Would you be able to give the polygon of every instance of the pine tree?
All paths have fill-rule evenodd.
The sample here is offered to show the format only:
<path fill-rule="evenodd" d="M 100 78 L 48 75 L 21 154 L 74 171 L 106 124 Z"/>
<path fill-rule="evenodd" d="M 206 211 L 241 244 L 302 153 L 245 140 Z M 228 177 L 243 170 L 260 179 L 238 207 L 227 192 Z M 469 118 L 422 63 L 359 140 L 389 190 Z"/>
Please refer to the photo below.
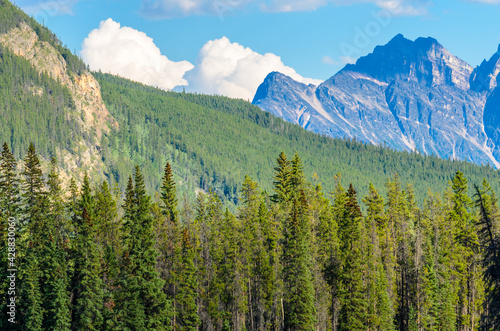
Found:
<path fill-rule="evenodd" d="M 17 163 L 8 145 L 4 142 L 0 160 L 0 218 L 4 220 L 10 217 L 19 217 L 20 203 L 21 199 L 20 194 L 20 181 L 17 174 Z M 1 233 L 4 233 L 3 229 Z"/>
<path fill-rule="evenodd" d="M 324 233 L 328 235 L 327 239 L 328 245 L 326 252 L 327 256 L 324 267 L 323 266 L 325 278 L 330 288 L 330 304 L 331 324 L 334 331 L 338 330 L 340 308 L 341 272 L 341 246 L 339 229 L 339 225 L 343 223 L 343 218 L 345 217 L 347 196 L 346 192 L 341 183 L 341 174 L 336 174 L 336 183 L 333 195 L 333 204 L 331 208 L 331 219 L 324 228 L 326 228 Z"/>
<path fill-rule="evenodd" d="M 95 225 L 95 241 L 101 256 L 101 269 L 99 274 L 103 282 L 104 289 L 103 296 L 104 307 L 103 312 L 103 319 L 106 324 L 102 329 L 110 328 L 116 324 L 114 310 L 114 301 L 113 296 L 115 291 L 114 287 L 120 270 L 119 261 L 119 255 L 121 252 L 121 225 L 118 218 L 117 202 L 107 182 L 105 179 L 97 189 L 94 196 L 95 202 L 94 214 L 96 220 Z"/>
<path fill-rule="evenodd" d="M 186 227 L 183 231 L 182 242 L 182 249 L 180 258 L 180 269 L 178 273 L 178 280 L 176 296 L 175 298 L 178 311 L 178 324 L 183 331 L 193 331 L 197 330 L 200 320 L 197 311 L 196 297 L 198 287 L 196 269 L 194 262 L 195 258 L 195 251 L 193 247 L 188 229 Z"/>
<path fill-rule="evenodd" d="M 3 315 L 0 319 L 0 329 L 7 329 L 9 326 L 7 311 L 8 274 L 6 266 L 8 266 L 8 243 L 14 243 L 19 240 L 18 234 L 19 230 L 20 193 L 19 188 L 20 184 L 16 169 L 17 163 L 7 144 L 4 142 L 0 160 L 0 264 L 3 266 L 0 269 L 0 312 Z M 14 222 L 16 231 L 15 232 L 16 236 L 12 237 L 8 240 L 7 231 L 10 217 Z"/>
<path fill-rule="evenodd" d="M 52 157 L 48 183 L 49 189 L 48 195 L 50 208 L 49 216 L 43 227 L 43 243 L 40 247 L 40 268 L 43 272 L 40 279 L 42 294 L 43 307 L 45 315 L 43 323 L 43 328 L 47 330 L 70 330 L 71 322 L 71 316 L 69 306 L 68 278 L 67 269 L 67 255 L 65 250 L 66 246 L 65 237 L 66 233 L 64 209 L 60 179 L 56 160 Z"/>
<path fill-rule="evenodd" d="M 286 156 L 282 151 L 277 159 L 277 167 L 275 167 L 275 173 L 274 178 L 274 183 L 273 181 L 275 194 L 271 198 L 272 201 L 277 203 L 280 202 L 288 201 L 290 193 L 290 185 L 291 165 Z"/>
<path fill-rule="evenodd" d="M 247 327 L 250 329 L 263 329 L 272 323 L 272 318 L 271 310 L 274 294 L 275 287 L 274 264 L 276 260 L 275 253 L 276 240 L 275 227 L 269 222 L 267 208 L 263 200 L 258 184 L 254 182 L 246 175 L 241 192 L 242 205 L 239 209 L 239 219 L 241 220 L 242 232 L 242 257 L 248 294 L 248 318 Z"/>
<path fill-rule="evenodd" d="M 340 274 L 340 280 L 341 284 L 340 291 L 340 300 L 341 306 L 339 320 L 339 330 L 362 330 L 366 328 L 364 324 L 366 317 L 366 304 L 363 292 L 363 272 L 364 268 L 361 247 L 361 229 L 362 214 L 356 198 L 356 192 L 351 184 L 346 196 L 345 213 L 339 224 L 339 236 L 341 244 L 342 260 L 342 264 Z"/>
<path fill-rule="evenodd" d="M 20 269 L 20 300 L 23 314 L 21 319 L 23 327 L 27 330 L 41 330 L 44 319 L 43 305 L 42 286 L 40 279 L 42 270 L 39 263 L 44 242 L 44 230 L 47 220 L 48 202 L 40 162 L 33 144 L 31 143 L 28 149 L 25 159 L 25 165 L 23 173 L 23 200 L 24 208 L 23 212 L 24 216 L 20 230 L 22 238 L 20 244 L 24 253 Z"/>
<path fill-rule="evenodd" d="M 290 190 L 292 194 L 299 192 L 299 191 L 304 183 L 305 179 L 305 175 L 304 175 L 302 162 L 299 157 L 297 153 L 295 153 L 294 157 L 291 162 L 291 169 L 289 179 L 290 177 Z"/>
<path fill-rule="evenodd" d="M 370 182 L 369 189 L 369 194 L 363 200 L 367 207 L 367 214 L 364 228 L 364 232 L 369 235 L 366 241 L 367 249 L 369 256 L 368 262 L 367 297 L 368 307 L 367 314 L 368 312 L 367 325 L 368 329 L 381 330 L 394 330 L 393 322 L 394 316 L 391 301 L 388 294 L 388 284 L 381 254 L 378 227 L 385 222 L 384 207 L 384 200 Z"/>
<path fill-rule="evenodd" d="M 163 292 L 164 281 L 160 279 L 156 267 L 158 255 L 155 246 L 153 227 L 153 219 L 150 212 L 151 203 L 150 197 L 146 194 L 144 180 L 140 168 L 136 165 L 135 172 L 135 186 L 130 179 L 125 195 L 124 236 L 125 246 L 122 270 L 119 283 L 121 288 L 117 295 L 117 303 L 119 311 L 118 316 L 122 328 L 156 330 L 169 330 L 170 318 L 170 303 Z"/>
<path fill-rule="evenodd" d="M 311 259 L 308 245 L 309 231 L 308 206 L 304 192 L 302 191 L 294 195 L 289 216 L 285 221 L 283 251 L 282 263 L 283 267 L 284 297 L 284 326 L 286 330 L 294 331 L 303 330 L 313 330 L 316 322 L 316 311 L 314 303 L 314 290 L 311 272 Z"/>
<path fill-rule="evenodd" d="M 173 175 L 171 167 L 167 161 L 164 172 L 163 183 L 161 189 L 161 198 L 164 204 L 162 207 L 163 214 L 168 218 L 170 222 L 176 223 L 178 220 L 178 212 L 177 207 L 178 201 L 176 195 L 176 187 L 175 183 L 173 179 Z"/>
<path fill-rule="evenodd" d="M 76 246 L 75 269 L 72 282 L 73 304 L 72 329 L 98 330 L 103 327 L 103 317 L 102 313 L 104 308 L 103 296 L 104 286 L 100 277 L 101 267 L 101 259 L 102 253 L 95 241 L 96 234 L 96 230 L 95 226 L 97 222 L 95 214 L 95 201 L 92 194 L 88 176 L 85 174 L 81 193 L 73 219 L 76 232 Z"/>
<path fill-rule="evenodd" d="M 475 229 L 475 222 L 470 210 L 472 206 L 472 201 L 467 194 L 468 191 L 467 180 L 462 172 L 458 171 L 452 181 L 453 196 L 452 197 L 452 208 L 449 216 L 455 231 L 455 239 L 459 244 L 455 245 L 455 256 L 461 256 L 455 262 L 455 267 L 458 273 L 458 286 L 457 326 L 459 330 L 472 330 L 476 328 L 479 318 L 478 311 L 479 307 L 477 303 L 481 301 L 482 293 L 481 284 L 478 283 L 478 262 L 479 258 L 477 254 L 474 250 L 474 246 L 478 244 L 478 238 Z"/>
<path fill-rule="evenodd" d="M 481 189 L 475 184 L 476 198 L 476 204 L 479 209 L 478 236 L 484 248 L 484 253 L 483 264 L 485 268 L 484 277 L 488 290 L 486 297 L 485 308 L 485 313 L 482 317 L 481 324 L 481 328 L 485 330 L 496 330 L 500 328 L 500 235 L 496 226 L 498 224 L 499 212 L 498 202 L 494 193 L 488 183 L 485 180 Z"/>

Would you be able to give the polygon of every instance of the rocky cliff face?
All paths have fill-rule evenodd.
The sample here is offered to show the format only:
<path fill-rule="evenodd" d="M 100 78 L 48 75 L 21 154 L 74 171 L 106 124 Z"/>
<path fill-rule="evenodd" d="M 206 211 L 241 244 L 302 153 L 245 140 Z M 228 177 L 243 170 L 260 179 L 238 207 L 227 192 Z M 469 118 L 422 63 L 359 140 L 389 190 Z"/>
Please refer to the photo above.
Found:
<path fill-rule="evenodd" d="M 108 133 L 111 127 L 117 128 L 118 124 L 108 111 L 102 99 L 99 84 L 89 72 L 74 73 L 67 70 L 67 64 L 62 55 L 47 42 L 39 40 L 35 31 L 25 23 L 21 23 L 21 25 L 4 34 L 0 35 L 0 42 L 3 46 L 8 48 L 15 54 L 29 60 L 35 69 L 40 73 L 45 72 L 58 81 L 70 91 L 77 113 L 69 113 L 89 135 L 95 135 L 95 142 L 91 144 L 82 139 L 76 143 L 80 146 L 81 151 L 59 150 L 58 157 L 65 166 L 63 175 L 73 174 L 82 175 L 84 170 L 89 172 L 96 171 L 102 173 L 102 159 L 99 152 L 101 147 L 100 142 L 102 135 Z M 43 93 L 43 89 L 33 86 L 33 95 Z"/>
<path fill-rule="evenodd" d="M 412 41 L 398 35 L 386 45 L 376 47 L 373 53 L 361 58 L 354 65 L 348 65 L 338 73 L 318 86 L 305 86 L 281 74 L 271 73 L 259 88 L 253 102 L 263 109 L 315 132 L 327 134 L 333 137 L 348 137 L 375 144 L 383 144 L 399 150 L 416 150 L 426 154 L 433 154 L 445 158 L 464 159 L 478 163 L 487 163 L 500 168 L 500 120 L 499 115 L 500 95 L 496 83 L 500 66 L 498 53 L 475 69 L 449 52 L 433 38 L 422 38 Z"/>

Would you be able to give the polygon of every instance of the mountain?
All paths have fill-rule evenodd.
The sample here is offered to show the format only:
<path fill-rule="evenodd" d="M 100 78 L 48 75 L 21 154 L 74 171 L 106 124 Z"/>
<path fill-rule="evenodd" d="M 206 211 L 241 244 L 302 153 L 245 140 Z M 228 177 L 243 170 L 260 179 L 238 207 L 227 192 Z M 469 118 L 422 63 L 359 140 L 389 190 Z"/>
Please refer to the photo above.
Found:
<path fill-rule="evenodd" d="M 194 201 L 197 192 L 213 190 L 230 205 L 238 203 L 242 184 L 246 175 L 261 183 L 263 189 L 271 192 L 276 158 L 282 150 L 291 158 L 296 151 L 304 161 L 304 169 L 308 178 L 316 178 L 328 192 L 334 188 L 337 173 L 341 173 L 344 182 L 354 183 L 361 197 L 368 193 L 368 183 L 373 183 L 383 194 L 387 178 L 399 173 L 402 182 L 414 183 L 415 195 L 422 202 L 430 187 L 434 192 L 443 191 L 457 170 L 462 170 L 472 183 L 480 183 L 485 176 L 495 189 L 500 189 L 500 176 L 493 168 L 469 163 L 443 160 L 433 156 L 426 157 L 417 153 L 400 152 L 348 139 L 334 139 L 305 130 L 314 125 L 325 128 L 339 119 L 351 121 L 348 108 L 343 114 L 328 114 L 319 106 L 328 91 L 326 84 L 321 95 L 317 87 L 302 85 L 278 73 L 269 75 L 267 91 L 278 95 L 291 88 L 296 89 L 292 99 L 286 100 L 291 106 L 306 99 L 303 108 L 311 115 L 301 117 L 301 126 L 290 123 L 245 101 L 216 96 L 169 92 L 104 73 L 89 71 L 86 65 L 63 45 L 54 34 L 6 0 L 0 0 L 0 143 L 7 142 L 18 160 L 23 160 L 30 142 L 34 142 L 46 170 L 52 156 L 56 156 L 66 187 L 71 177 L 80 182 L 86 172 L 94 183 L 106 180 L 124 188 L 136 164 L 141 166 L 148 190 L 158 191 L 166 162 L 171 163 L 181 202 Z M 352 81 L 352 86 L 374 84 L 382 89 L 377 80 L 361 80 L 353 78 L 354 73 L 346 73 L 334 79 Z M 340 126 L 336 126 L 337 136 L 354 137 Z M 385 100 L 384 92 L 376 96 Z"/>
<path fill-rule="evenodd" d="M 397 150 L 417 151 L 429 155 L 435 155 L 445 159 L 458 159 L 500 167 L 500 143 L 498 109 L 500 104 L 497 83 L 500 66 L 500 52 L 496 53 L 489 61 L 485 61 L 476 69 L 452 54 L 433 38 L 421 38 L 411 41 L 398 34 L 385 46 L 377 46 L 371 54 L 361 58 L 354 64 L 348 64 L 336 74 L 318 86 L 305 86 L 277 72 L 270 73 L 257 90 L 253 103 L 262 109 L 312 131 L 334 137 L 350 137 L 371 144 L 388 146 Z"/>

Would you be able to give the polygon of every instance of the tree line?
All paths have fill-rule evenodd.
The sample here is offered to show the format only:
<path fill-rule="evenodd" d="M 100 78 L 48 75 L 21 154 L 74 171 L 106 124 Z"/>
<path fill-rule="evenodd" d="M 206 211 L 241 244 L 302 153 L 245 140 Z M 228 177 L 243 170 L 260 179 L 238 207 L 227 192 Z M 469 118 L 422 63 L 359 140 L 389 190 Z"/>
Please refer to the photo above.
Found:
<path fill-rule="evenodd" d="M 196 203 L 179 205 L 171 165 L 167 163 L 163 172 L 161 189 L 152 197 L 148 195 L 140 167 L 136 166 L 123 192 L 106 181 L 94 186 L 86 175 L 81 184 L 71 180 L 69 185 L 63 185 L 55 158 L 48 174 L 43 174 L 34 145 L 30 145 L 20 167 L 6 142 L 0 157 L 1 279 L 0 283 L 1 311 L 0 326 L 1 330 L 237 330 L 499 330 L 500 323 L 500 212 L 496 195 L 486 180 L 469 191 L 468 179 L 458 170 L 443 193 L 430 192 L 423 205 L 417 205 L 411 184 L 404 185 L 397 175 L 387 180 L 385 198 L 371 184 L 367 196 L 358 197 L 354 185 L 343 186 L 341 176 L 336 175 L 334 192 L 324 193 L 318 178 L 306 180 L 301 159 L 296 153 L 290 161 L 283 152 L 278 156 L 274 170 L 273 192 L 268 193 L 247 176 L 242 186 L 237 211 L 232 214 L 213 191 L 198 193 Z M 16 266 L 16 324 L 9 321 L 10 284 L 8 263 Z M 15 218 L 16 258 L 9 255 L 8 227 Z"/>

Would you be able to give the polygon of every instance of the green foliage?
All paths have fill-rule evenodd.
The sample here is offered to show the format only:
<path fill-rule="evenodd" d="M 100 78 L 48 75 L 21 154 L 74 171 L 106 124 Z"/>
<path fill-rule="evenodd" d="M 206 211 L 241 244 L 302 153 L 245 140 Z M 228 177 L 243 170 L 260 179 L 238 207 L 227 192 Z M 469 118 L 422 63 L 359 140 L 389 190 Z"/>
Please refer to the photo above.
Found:
<path fill-rule="evenodd" d="M 95 200 L 91 193 L 91 189 L 88 177 L 86 174 L 85 176 L 82 188 L 82 192 L 73 220 L 76 231 L 75 249 L 76 251 L 74 264 L 75 264 L 72 284 L 73 300 L 73 305 L 72 328 L 91 330 L 99 330 L 103 324 L 103 318 L 102 313 L 104 305 L 103 298 L 104 287 L 102 279 L 99 274 L 101 270 L 101 252 L 95 240 L 96 232 Z"/>
<path fill-rule="evenodd" d="M 172 169 L 169 162 L 167 162 L 164 172 L 163 183 L 161 189 L 161 198 L 164 204 L 162 207 L 164 215 L 167 216 L 170 222 L 176 223 L 178 219 L 178 213 L 177 206 L 178 202 L 176 194 L 176 186 L 173 177 Z"/>
<path fill-rule="evenodd" d="M 95 146 L 95 137 L 82 129 L 70 91 L 46 74 L 40 74 L 26 61 L 0 46 L 0 139 L 10 142 L 3 145 L 0 166 L 1 264 L 7 264 L 5 221 L 10 214 L 18 217 L 17 231 L 19 274 L 19 330 L 123 330 L 390 330 L 457 330 L 496 329 L 498 325 L 500 216 L 494 191 L 499 189 L 500 174 L 490 167 L 395 151 L 350 140 L 334 139 L 312 133 L 275 117 L 244 101 L 221 97 L 162 91 L 107 74 L 95 73 L 106 106 L 120 126 L 103 135 L 99 145 L 107 180 L 84 178 L 81 193 L 73 179 L 66 190 L 55 158 L 45 179 L 35 145 L 43 161 L 49 160 L 62 149 L 79 156 L 78 141 Z M 0 0 L 0 34 L 25 23 L 32 27 L 40 39 L 53 45 L 67 62 L 69 71 L 81 72 L 86 66 L 66 49 L 52 33 L 7 1 Z M 468 182 L 479 183 L 485 178 L 474 205 L 468 195 Z M 0 297 L 5 300 L 7 285 L 4 271 L 0 285 Z M 351 184 L 347 193 L 341 185 L 339 172 Z M 26 150 L 21 181 L 17 165 Z M 358 188 L 366 206 L 359 206 L 354 187 Z M 0 328 L 8 326 L 3 313 Z M 126 188 L 121 208 L 121 188 Z M 290 162 L 284 153 L 295 153 Z M 333 193 L 330 200 L 322 190 Z M 135 181 L 131 177 L 135 163 Z M 237 212 L 233 215 L 224 205 Z"/>
<path fill-rule="evenodd" d="M 151 330 L 167 330 L 166 323 L 170 317 L 170 303 L 163 292 L 164 280 L 160 279 L 156 267 L 156 262 L 158 255 L 155 246 L 153 231 L 153 220 L 150 209 L 150 197 L 146 194 L 144 180 L 140 169 L 136 166 L 134 175 L 135 179 L 134 185 L 129 181 L 126 194 L 124 224 L 125 243 L 122 269 L 119 278 L 120 289 L 117 294 L 118 316 L 122 328 L 136 330 L 144 329 Z"/>
<path fill-rule="evenodd" d="M 340 307 L 339 330 L 362 330 L 367 328 L 364 324 L 366 317 L 366 302 L 363 293 L 363 274 L 364 266 L 361 246 L 362 232 L 361 226 L 362 216 L 360 208 L 357 201 L 356 192 L 351 184 L 347 193 L 344 214 L 339 223 L 339 236 L 341 244 L 340 251 L 342 252 L 341 259 L 342 261 L 340 275 Z"/>
<path fill-rule="evenodd" d="M 196 186 L 206 191 L 211 188 L 226 201 L 237 204 L 237 196 L 246 175 L 261 183 L 263 189 L 270 191 L 273 187 L 272 178 L 278 174 L 273 171 L 276 156 L 282 151 L 290 155 L 296 152 L 305 160 L 304 171 L 307 178 L 311 178 L 314 171 L 321 178 L 327 191 L 331 191 L 335 186 L 334 174 L 341 172 L 345 180 L 353 183 L 363 196 L 368 193 L 368 183 L 372 182 L 385 195 L 384 181 L 398 172 L 402 181 L 414 183 L 414 190 L 417 201 L 422 203 L 429 187 L 434 191 L 443 191 L 455 172 L 460 169 L 474 182 L 481 181 L 484 176 L 498 189 L 498 173 L 488 166 L 479 166 L 464 162 L 443 160 L 433 156 L 425 156 L 415 153 L 399 152 L 350 140 L 334 139 L 312 133 L 263 111 L 247 102 L 218 96 L 210 96 L 186 93 L 167 92 L 107 74 L 93 73 L 101 85 L 103 98 L 110 112 L 120 125 L 120 129 L 112 133 L 105 151 L 104 159 L 115 180 L 123 184 L 124 174 L 128 174 L 134 163 L 141 164 L 148 186 L 159 191 L 161 185 L 156 174 L 160 172 L 168 160 L 174 173 L 184 181 L 177 188 L 180 194 L 187 192 L 194 199 L 192 192 Z"/>

